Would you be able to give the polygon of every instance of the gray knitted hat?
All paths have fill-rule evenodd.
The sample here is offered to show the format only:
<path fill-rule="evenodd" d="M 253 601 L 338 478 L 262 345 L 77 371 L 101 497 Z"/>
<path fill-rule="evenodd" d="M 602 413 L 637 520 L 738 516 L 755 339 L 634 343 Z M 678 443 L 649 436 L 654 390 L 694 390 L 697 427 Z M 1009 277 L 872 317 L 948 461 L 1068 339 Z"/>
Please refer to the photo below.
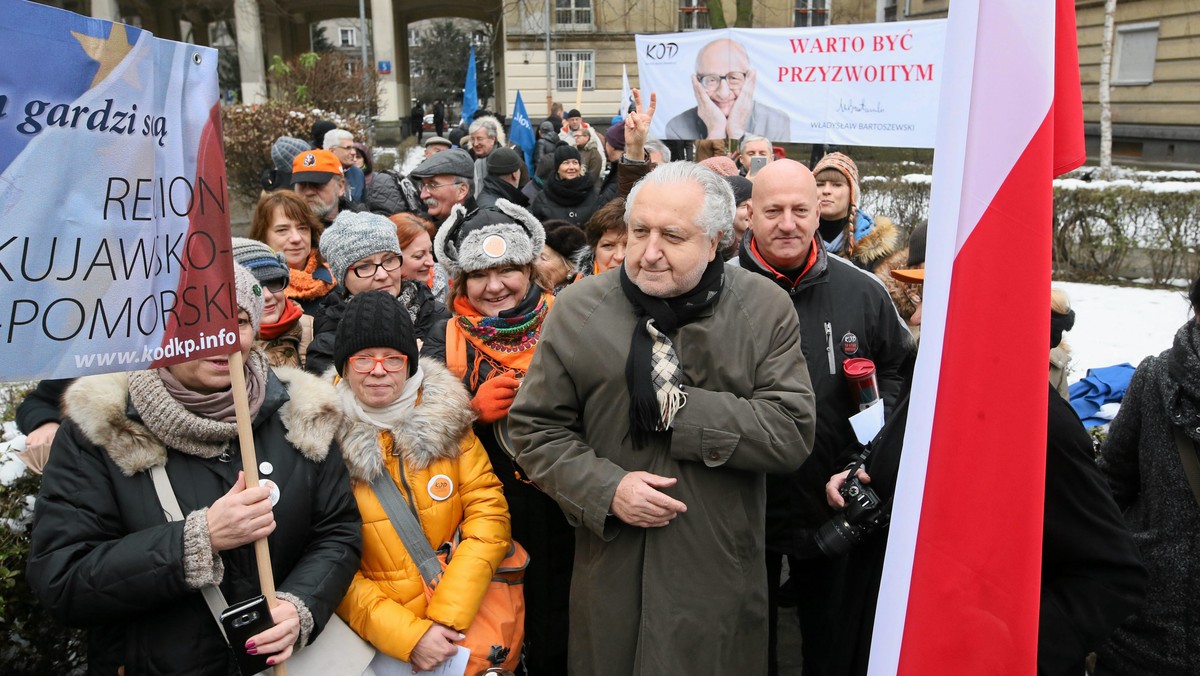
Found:
<path fill-rule="evenodd" d="M 236 302 L 239 310 L 245 310 L 249 316 L 256 336 L 260 327 L 264 307 L 263 290 L 251 272 L 242 266 L 234 264 L 234 279 L 236 294 Z"/>
<path fill-rule="evenodd" d="M 274 142 L 271 152 L 272 160 L 277 171 L 291 173 L 294 158 L 301 153 L 313 149 L 306 141 L 291 136 L 282 136 Z"/>
<path fill-rule="evenodd" d="M 388 252 L 403 255 L 398 242 L 396 225 L 384 216 L 367 212 L 359 213 L 341 210 L 332 225 L 321 234 L 319 249 L 321 254 L 327 262 L 338 284 L 342 286 L 348 269 L 357 262 L 375 253 Z"/>
<path fill-rule="evenodd" d="M 249 270 L 261 284 L 265 284 L 277 280 L 282 280 L 285 286 L 290 282 L 290 272 L 283 254 L 274 251 L 267 245 L 259 241 L 245 238 L 232 237 L 232 249 L 234 261 Z"/>
<path fill-rule="evenodd" d="M 541 222 L 528 211 L 505 199 L 498 199 L 494 207 L 478 209 L 468 214 L 462 205 L 456 205 L 451 214 L 437 232 L 434 243 L 434 250 L 438 260 L 453 276 L 505 265 L 527 265 L 533 263 L 544 247 L 546 238 Z"/>

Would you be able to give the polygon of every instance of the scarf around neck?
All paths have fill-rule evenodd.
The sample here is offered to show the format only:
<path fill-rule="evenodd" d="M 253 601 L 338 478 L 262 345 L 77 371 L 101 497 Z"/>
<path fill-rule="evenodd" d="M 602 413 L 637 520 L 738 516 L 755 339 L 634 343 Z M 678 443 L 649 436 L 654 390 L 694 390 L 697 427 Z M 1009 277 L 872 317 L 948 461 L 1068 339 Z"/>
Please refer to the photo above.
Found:
<path fill-rule="evenodd" d="M 155 436 L 167 446 L 197 457 L 214 458 L 222 455 L 231 440 L 238 436 L 232 391 L 228 390 L 207 394 L 198 393 L 184 387 L 166 367 L 131 373 L 129 377 L 129 396 L 143 423 Z M 252 349 L 244 367 L 248 393 L 251 419 L 256 417 L 265 398 L 267 363 L 262 350 Z"/>
<path fill-rule="evenodd" d="M 279 337 L 291 329 L 303 314 L 303 310 L 294 302 L 289 298 L 285 298 L 286 303 L 284 311 L 280 318 L 277 322 L 270 324 L 265 323 L 261 324 L 259 332 L 259 338 L 263 340 L 273 340 Z"/>
<path fill-rule="evenodd" d="M 643 292 L 629 277 L 624 266 L 619 266 L 621 289 L 634 308 L 637 321 L 631 339 L 625 374 L 630 396 L 630 434 L 636 447 L 642 447 L 654 433 L 669 432 L 675 414 L 686 402 L 686 395 L 682 389 L 682 367 L 674 348 L 667 335 L 692 322 L 718 301 L 723 287 L 724 262 L 718 255 L 706 267 L 697 286 L 682 295 L 667 299 L 654 297 Z"/>
<path fill-rule="evenodd" d="M 499 313 L 498 317 L 481 316 L 465 296 L 457 296 L 454 300 L 455 321 L 465 337 L 476 349 L 477 355 L 484 357 L 507 370 L 523 374 L 527 371 L 540 335 L 543 322 L 553 302 L 553 297 L 545 293 L 532 281 L 527 295 L 516 307 Z"/>
<path fill-rule="evenodd" d="M 383 430 L 391 431 L 400 427 L 410 418 L 417 401 L 423 382 L 424 374 L 419 364 L 416 372 L 408 377 L 397 399 L 388 405 L 381 407 L 375 407 L 364 404 L 358 400 L 346 378 L 339 378 L 335 388 L 342 404 L 343 412 L 352 420 L 368 424 Z"/>
<path fill-rule="evenodd" d="M 581 175 L 573 179 L 563 179 L 555 172 L 547 183 L 545 190 L 549 199 L 554 203 L 565 206 L 576 206 L 585 201 L 592 191 L 594 186 L 594 177 Z"/>
<path fill-rule="evenodd" d="M 318 259 L 317 252 L 314 248 L 310 253 L 305 266 L 302 270 L 290 269 L 289 285 L 285 291 L 286 297 L 301 300 L 311 300 L 328 294 L 335 286 L 336 282 L 326 282 L 313 276 L 329 276 L 329 270 L 323 266 L 319 266 L 323 269 L 318 273 Z"/>

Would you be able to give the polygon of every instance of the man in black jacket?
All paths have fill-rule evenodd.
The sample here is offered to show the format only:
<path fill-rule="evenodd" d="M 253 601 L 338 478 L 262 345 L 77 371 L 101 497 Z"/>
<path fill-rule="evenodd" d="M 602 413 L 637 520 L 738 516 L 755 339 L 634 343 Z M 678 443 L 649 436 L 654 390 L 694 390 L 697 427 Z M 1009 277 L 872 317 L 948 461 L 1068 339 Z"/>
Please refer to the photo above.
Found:
<path fill-rule="evenodd" d="M 800 558 L 817 528 L 834 514 L 824 500 L 824 483 L 838 467 L 839 456 L 854 438 L 848 419 L 858 411 L 842 367 L 848 358 L 866 358 L 874 361 L 879 392 L 890 416 L 904 387 L 903 366 L 913 350 L 912 337 L 895 310 L 887 291 L 876 277 L 827 252 L 816 232 L 819 223 L 817 186 L 810 170 L 791 159 L 771 163 L 757 173 L 751 205 L 751 225 L 741 244 L 739 265 L 773 280 L 791 296 L 800 321 L 802 343 L 818 410 L 816 435 L 812 455 L 798 471 L 788 476 L 768 476 L 767 563 L 772 605 L 778 601 L 778 587 L 783 555 L 788 555 L 791 585 L 799 604 L 806 676 L 829 673 L 827 667 L 830 623 L 828 594 L 834 574 L 834 565 L 824 558 Z M 775 665 L 772 639 L 772 672 Z"/>
<path fill-rule="evenodd" d="M 487 157 L 486 163 L 488 175 L 483 182 L 483 187 L 476 200 L 477 206 L 481 208 L 495 205 L 497 199 L 506 199 L 520 206 L 528 208 L 530 202 L 528 197 L 518 188 L 520 179 L 521 163 L 516 151 L 509 148 L 498 148 Z"/>

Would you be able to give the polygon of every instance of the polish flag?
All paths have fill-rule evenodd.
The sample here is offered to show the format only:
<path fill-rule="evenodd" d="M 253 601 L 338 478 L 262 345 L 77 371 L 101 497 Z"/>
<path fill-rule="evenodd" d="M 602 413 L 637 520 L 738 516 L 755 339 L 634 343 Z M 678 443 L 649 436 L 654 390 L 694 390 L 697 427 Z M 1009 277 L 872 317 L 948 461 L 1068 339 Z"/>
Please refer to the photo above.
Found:
<path fill-rule="evenodd" d="M 1036 671 L 1045 463 L 1053 177 L 1081 165 L 1085 157 L 1073 2 L 1066 0 L 956 0 L 950 7 L 929 224 L 921 342 L 874 629 L 869 674 L 1033 675 Z"/>

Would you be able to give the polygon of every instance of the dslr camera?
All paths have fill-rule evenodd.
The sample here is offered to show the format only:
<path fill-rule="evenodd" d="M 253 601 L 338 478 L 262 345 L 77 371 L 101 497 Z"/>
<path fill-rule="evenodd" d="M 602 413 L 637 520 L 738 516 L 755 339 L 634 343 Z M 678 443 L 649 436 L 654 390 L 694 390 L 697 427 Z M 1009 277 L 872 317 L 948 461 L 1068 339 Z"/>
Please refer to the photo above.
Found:
<path fill-rule="evenodd" d="M 861 543 L 872 533 L 889 522 L 889 513 L 883 509 L 883 502 L 874 490 L 862 483 L 856 475 L 857 465 L 851 471 L 847 479 L 838 491 L 846 502 L 846 507 L 832 519 L 821 526 L 814 537 L 819 550 L 828 558 L 836 558 L 842 556 Z"/>

